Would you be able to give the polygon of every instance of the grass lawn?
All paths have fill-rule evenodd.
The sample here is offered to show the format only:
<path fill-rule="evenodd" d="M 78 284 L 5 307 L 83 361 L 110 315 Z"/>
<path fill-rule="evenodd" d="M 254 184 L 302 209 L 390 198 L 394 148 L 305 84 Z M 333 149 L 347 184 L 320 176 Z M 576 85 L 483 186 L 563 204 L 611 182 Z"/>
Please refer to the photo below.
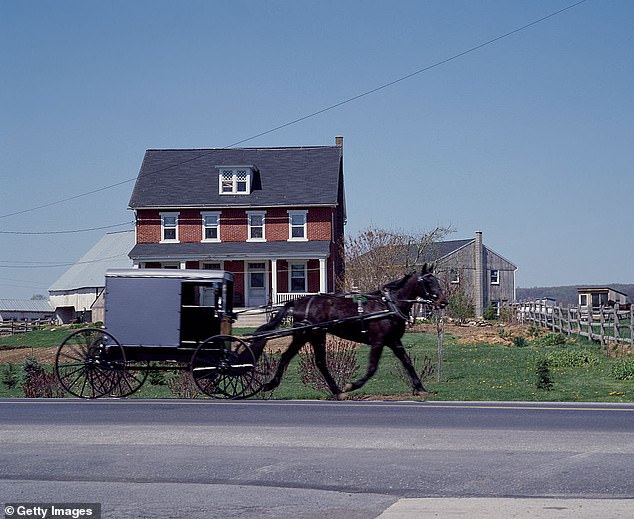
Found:
<path fill-rule="evenodd" d="M 523 347 L 488 344 L 460 344 L 452 337 L 446 335 L 441 383 L 436 382 L 436 373 L 423 382 L 427 389 L 434 393 L 433 400 L 505 401 L 569 401 L 634 402 L 634 379 L 616 380 L 610 373 L 611 367 L 619 361 L 604 354 L 598 345 L 584 340 L 570 341 L 563 345 L 549 345 L 534 341 Z M 351 394 L 351 398 L 372 398 L 386 396 L 391 398 L 406 397 L 410 392 L 409 384 L 400 375 L 394 355 L 386 347 L 376 374 L 362 389 Z M 282 399 L 321 399 L 330 397 L 325 392 L 316 390 L 301 383 L 297 357 L 289 367 L 281 385 L 270 397 Z M 0 340 L 0 347 L 15 346 L 9 339 L 35 348 L 58 345 L 72 330 L 65 329 L 56 331 L 44 330 Z M 403 341 L 411 355 L 422 360 L 426 355 L 435 367 L 437 363 L 437 339 L 435 334 L 407 333 Z M 551 389 L 537 389 L 537 359 L 550 354 L 549 378 L 552 383 Z M 152 385 L 148 381 L 133 398 L 173 398 L 166 385 Z M 362 344 L 357 351 L 357 358 L 360 368 L 357 377 L 366 370 L 369 347 Z M 23 396 L 21 388 L 8 389 L 0 377 L 0 397 L 14 397 Z M 235 329 L 234 334 L 245 333 L 249 331 Z M 6 366 L 0 366 L 0 375 L 4 372 Z"/>

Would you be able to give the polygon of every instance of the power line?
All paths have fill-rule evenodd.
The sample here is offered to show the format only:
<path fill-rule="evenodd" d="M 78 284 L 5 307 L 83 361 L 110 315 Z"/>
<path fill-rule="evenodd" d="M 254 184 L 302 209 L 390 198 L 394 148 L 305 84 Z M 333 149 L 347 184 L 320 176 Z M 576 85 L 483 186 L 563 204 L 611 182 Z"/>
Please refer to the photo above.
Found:
<path fill-rule="evenodd" d="M 112 228 L 131 225 L 132 225 L 136 222 L 132 221 L 123 223 L 106 226 L 97 227 L 81 229 L 68 230 L 56 231 L 41 231 L 37 232 L 17 231 L 0 231 L 0 234 L 19 235 L 46 235 L 67 234 L 87 232 Z"/>
<path fill-rule="evenodd" d="M 5 268 L 14 268 L 33 269 L 66 267 L 75 265 L 92 264 L 101 262 L 120 257 L 128 256 L 125 254 L 118 254 L 94 260 L 69 262 L 49 262 L 23 261 L 19 264 L 11 264 L 11 261 L 5 260 L 0 260 L 0 269 Z"/>
<path fill-rule="evenodd" d="M 383 90 L 428 71 L 458 59 L 534 26 L 574 8 L 586 2 L 588 0 L 580 0 L 572 4 L 503 34 L 476 45 L 470 48 L 391 81 L 313 112 L 225 146 L 219 149 L 228 149 L 299 123 Z M 107 190 L 134 181 L 138 177 L 134 177 L 114 184 L 38 206 L 7 214 L 0 215 L 0 219 L 22 214 L 56 205 Z M 153 175 L 199 159 L 211 153 L 205 152 L 194 157 L 145 174 Z"/>

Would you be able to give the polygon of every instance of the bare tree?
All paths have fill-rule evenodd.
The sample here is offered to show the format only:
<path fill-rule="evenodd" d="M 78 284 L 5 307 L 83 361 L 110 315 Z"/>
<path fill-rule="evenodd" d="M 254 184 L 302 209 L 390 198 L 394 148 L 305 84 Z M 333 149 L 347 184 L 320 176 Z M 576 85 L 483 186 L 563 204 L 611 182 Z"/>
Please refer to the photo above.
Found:
<path fill-rule="evenodd" d="M 344 290 L 350 290 L 355 287 L 364 292 L 378 289 L 387 283 L 404 275 L 421 266 L 426 261 L 430 261 L 427 257 L 431 246 L 453 231 L 451 229 L 438 227 L 430 232 L 423 232 L 415 234 L 393 231 L 372 227 L 368 227 L 352 237 L 346 239 L 344 246 L 344 255 L 346 266 L 346 273 L 344 283 Z"/>

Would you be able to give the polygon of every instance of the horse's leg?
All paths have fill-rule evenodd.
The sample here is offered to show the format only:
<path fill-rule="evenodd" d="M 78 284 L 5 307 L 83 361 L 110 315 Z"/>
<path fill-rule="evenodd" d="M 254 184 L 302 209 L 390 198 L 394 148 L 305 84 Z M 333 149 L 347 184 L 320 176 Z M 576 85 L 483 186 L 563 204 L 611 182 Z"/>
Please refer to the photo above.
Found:
<path fill-rule="evenodd" d="M 342 398 L 342 393 L 327 367 L 326 346 L 326 337 L 325 333 L 317 333 L 312 336 L 310 340 L 311 346 L 312 344 L 315 359 L 315 363 L 324 378 L 325 381 L 333 395 L 338 399 Z"/>
<path fill-rule="evenodd" d="M 283 375 L 291 360 L 299 351 L 306 341 L 306 337 L 302 334 L 300 335 L 294 335 L 291 343 L 281 356 L 276 372 L 272 379 L 262 387 L 262 392 L 271 391 L 279 386 Z"/>
<path fill-rule="evenodd" d="M 412 364 L 410 357 L 400 341 L 390 346 L 395 355 L 401 362 L 410 378 L 414 393 L 425 392 L 427 391 L 422 384 L 422 383 Z"/>
<path fill-rule="evenodd" d="M 383 344 L 372 344 L 370 350 L 368 367 L 365 375 L 359 379 L 346 385 L 344 389 L 345 392 L 352 391 L 361 388 L 375 373 L 378 367 L 379 360 L 381 356 L 383 348 Z"/>

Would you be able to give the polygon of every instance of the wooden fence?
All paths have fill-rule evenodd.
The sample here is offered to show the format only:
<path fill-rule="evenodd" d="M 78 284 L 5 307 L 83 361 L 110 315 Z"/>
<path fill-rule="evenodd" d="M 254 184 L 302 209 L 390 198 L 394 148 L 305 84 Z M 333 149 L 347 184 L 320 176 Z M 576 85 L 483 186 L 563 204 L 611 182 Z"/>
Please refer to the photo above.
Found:
<path fill-rule="evenodd" d="M 54 323 L 49 319 L 44 320 L 24 321 L 0 321 L 0 336 L 12 335 L 41 329 Z"/>
<path fill-rule="evenodd" d="M 577 307 L 570 307 L 564 308 L 541 302 L 522 302 L 513 304 L 513 313 L 521 324 L 532 324 L 568 335 L 579 335 L 593 341 L 600 341 L 602 345 L 610 343 L 628 345 L 634 350 L 634 307 L 627 311 L 604 307 L 597 308 Z"/>

